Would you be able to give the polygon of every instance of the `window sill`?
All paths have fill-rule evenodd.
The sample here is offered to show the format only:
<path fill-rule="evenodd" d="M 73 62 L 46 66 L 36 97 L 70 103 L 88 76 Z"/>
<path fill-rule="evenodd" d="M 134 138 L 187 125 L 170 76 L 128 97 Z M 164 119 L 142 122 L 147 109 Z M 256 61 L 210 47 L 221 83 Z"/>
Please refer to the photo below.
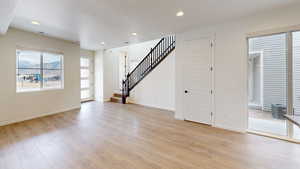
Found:
<path fill-rule="evenodd" d="M 37 89 L 23 90 L 17 90 L 16 93 L 31 93 L 40 92 L 53 91 L 57 91 L 64 90 L 64 88 L 50 88 L 48 89 Z"/>

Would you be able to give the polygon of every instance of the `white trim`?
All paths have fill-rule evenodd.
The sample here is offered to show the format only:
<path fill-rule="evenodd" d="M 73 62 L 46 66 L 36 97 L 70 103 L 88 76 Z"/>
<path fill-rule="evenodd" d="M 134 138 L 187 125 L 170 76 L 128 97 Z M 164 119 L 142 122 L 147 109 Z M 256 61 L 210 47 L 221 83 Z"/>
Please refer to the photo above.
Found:
<path fill-rule="evenodd" d="M 136 103 L 132 101 L 127 101 L 127 103 L 133 104 L 146 107 L 158 109 L 169 111 L 171 111 L 175 113 L 175 109 L 171 109 L 166 107 L 157 106 L 149 104 Z"/>
<path fill-rule="evenodd" d="M 256 37 L 267 36 L 275 34 L 285 33 L 288 32 L 292 32 L 299 31 L 300 29 L 300 25 L 294 25 L 292 26 L 282 27 L 273 29 L 269 29 L 261 31 L 254 32 L 248 33 L 246 35 L 247 38 L 252 38 Z"/>
<path fill-rule="evenodd" d="M 266 137 L 270 138 L 277 139 L 284 141 L 292 142 L 293 143 L 300 144 L 300 141 L 296 139 L 291 138 L 286 136 L 282 136 L 268 133 L 261 132 L 252 130 L 247 130 L 247 133 L 260 136 Z"/>
<path fill-rule="evenodd" d="M 94 98 L 84 98 L 86 99 L 82 99 L 81 102 L 82 103 L 86 102 L 95 101 Z"/>
<path fill-rule="evenodd" d="M 17 90 L 16 92 L 17 94 L 24 93 L 40 92 L 49 91 L 59 91 L 64 90 L 63 86 L 62 88 L 41 88 L 35 89 L 21 90 Z"/>
<path fill-rule="evenodd" d="M 52 49 L 39 48 L 35 47 L 27 47 L 20 45 L 16 45 L 16 49 L 30 51 L 38 51 L 44 53 L 49 53 L 53 54 L 64 55 L 64 54 L 63 52 Z"/>
<path fill-rule="evenodd" d="M 174 116 L 176 120 L 183 120 L 185 119 L 181 116 L 176 114 L 178 114 L 179 113 L 175 113 L 175 116 Z"/>
<path fill-rule="evenodd" d="M 246 133 L 247 131 L 245 129 L 241 128 L 236 128 L 231 126 L 216 124 L 218 125 L 212 125 L 212 127 L 219 128 L 219 129 L 223 129 L 236 132 L 242 133 Z"/>
<path fill-rule="evenodd" d="M 19 122 L 21 122 L 33 119 L 42 117 L 56 114 L 61 113 L 62 113 L 73 110 L 79 109 L 82 107 L 80 106 L 76 106 L 68 108 L 67 108 L 60 110 L 51 112 L 43 113 L 35 115 L 32 115 L 27 117 L 23 117 L 15 119 L 9 120 L 0 121 L 0 126 L 8 125 L 11 124 Z"/>
<path fill-rule="evenodd" d="M 216 112 L 215 95 L 216 91 L 215 90 L 215 68 L 216 70 L 215 64 L 216 42 L 216 34 L 212 34 L 211 37 L 211 43 L 213 44 L 211 50 L 211 65 L 213 69 L 213 71 L 211 71 L 211 87 L 213 91 L 211 98 L 211 110 L 212 114 L 211 119 L 211 125 L 213 126 L 215 123 Z"/>

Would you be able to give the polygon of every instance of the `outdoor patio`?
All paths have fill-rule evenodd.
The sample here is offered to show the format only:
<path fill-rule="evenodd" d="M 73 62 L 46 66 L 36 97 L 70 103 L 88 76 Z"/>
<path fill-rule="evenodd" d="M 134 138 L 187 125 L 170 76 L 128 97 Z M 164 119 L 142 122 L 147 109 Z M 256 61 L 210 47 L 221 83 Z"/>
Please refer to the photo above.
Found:
<path fill-rule="evenodd" d="M 249 115 L 249 121 L 248 126 L 249 130 L 257 131 L 262 132 L 279 135 L 282 136 L 286 136 L 287 134 L 287 120 L 285 119 L 277 119 L 272 117 L 272 112 L 262 111 L 263 110 L 248 109 Z M 293 126 L 294 134 L 293 138 L 300 140 L 300 129 L 298 126 L 294 125 Z"/>

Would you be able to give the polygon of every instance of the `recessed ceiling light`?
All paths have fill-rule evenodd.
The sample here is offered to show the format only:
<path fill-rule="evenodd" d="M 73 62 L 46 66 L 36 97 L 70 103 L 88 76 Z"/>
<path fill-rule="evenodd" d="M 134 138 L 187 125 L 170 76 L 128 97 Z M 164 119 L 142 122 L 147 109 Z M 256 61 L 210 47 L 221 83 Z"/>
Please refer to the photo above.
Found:
<path fill-rule="evenodd" d="M 101 42 L 101 45 L 105 45 L 105 42 Z"/>
<path fill-rule="evenodd" d="M 184 12 L 182 11 L 180 11 L 176 13 L 177 14 L 175 15 L 179 17 L 184 15 Z"/>
<path fill-rule="evenodd" d="M 137 36 L 137 33 L 132 33 L 133 36 Z"/>
<path fill-rule="evenodd" d="M 40 22 L 36 21 L 35 21 L 30 22 L 34 25 L 40 25 Z"/>

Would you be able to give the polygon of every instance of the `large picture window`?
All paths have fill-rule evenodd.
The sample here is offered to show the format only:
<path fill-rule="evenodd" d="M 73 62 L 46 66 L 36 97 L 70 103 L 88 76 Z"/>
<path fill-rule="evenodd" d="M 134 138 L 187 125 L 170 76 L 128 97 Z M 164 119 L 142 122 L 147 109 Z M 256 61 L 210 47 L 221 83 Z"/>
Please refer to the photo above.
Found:
<path fill-rule="evenodd" d="M 63 55 L 51 53 L 35 51 L 23 50 L 17 50 L 16 53 L 16 91 L 18 92 L 31 91 L 35 91 L 51 89 L 63 89 Z"/>

